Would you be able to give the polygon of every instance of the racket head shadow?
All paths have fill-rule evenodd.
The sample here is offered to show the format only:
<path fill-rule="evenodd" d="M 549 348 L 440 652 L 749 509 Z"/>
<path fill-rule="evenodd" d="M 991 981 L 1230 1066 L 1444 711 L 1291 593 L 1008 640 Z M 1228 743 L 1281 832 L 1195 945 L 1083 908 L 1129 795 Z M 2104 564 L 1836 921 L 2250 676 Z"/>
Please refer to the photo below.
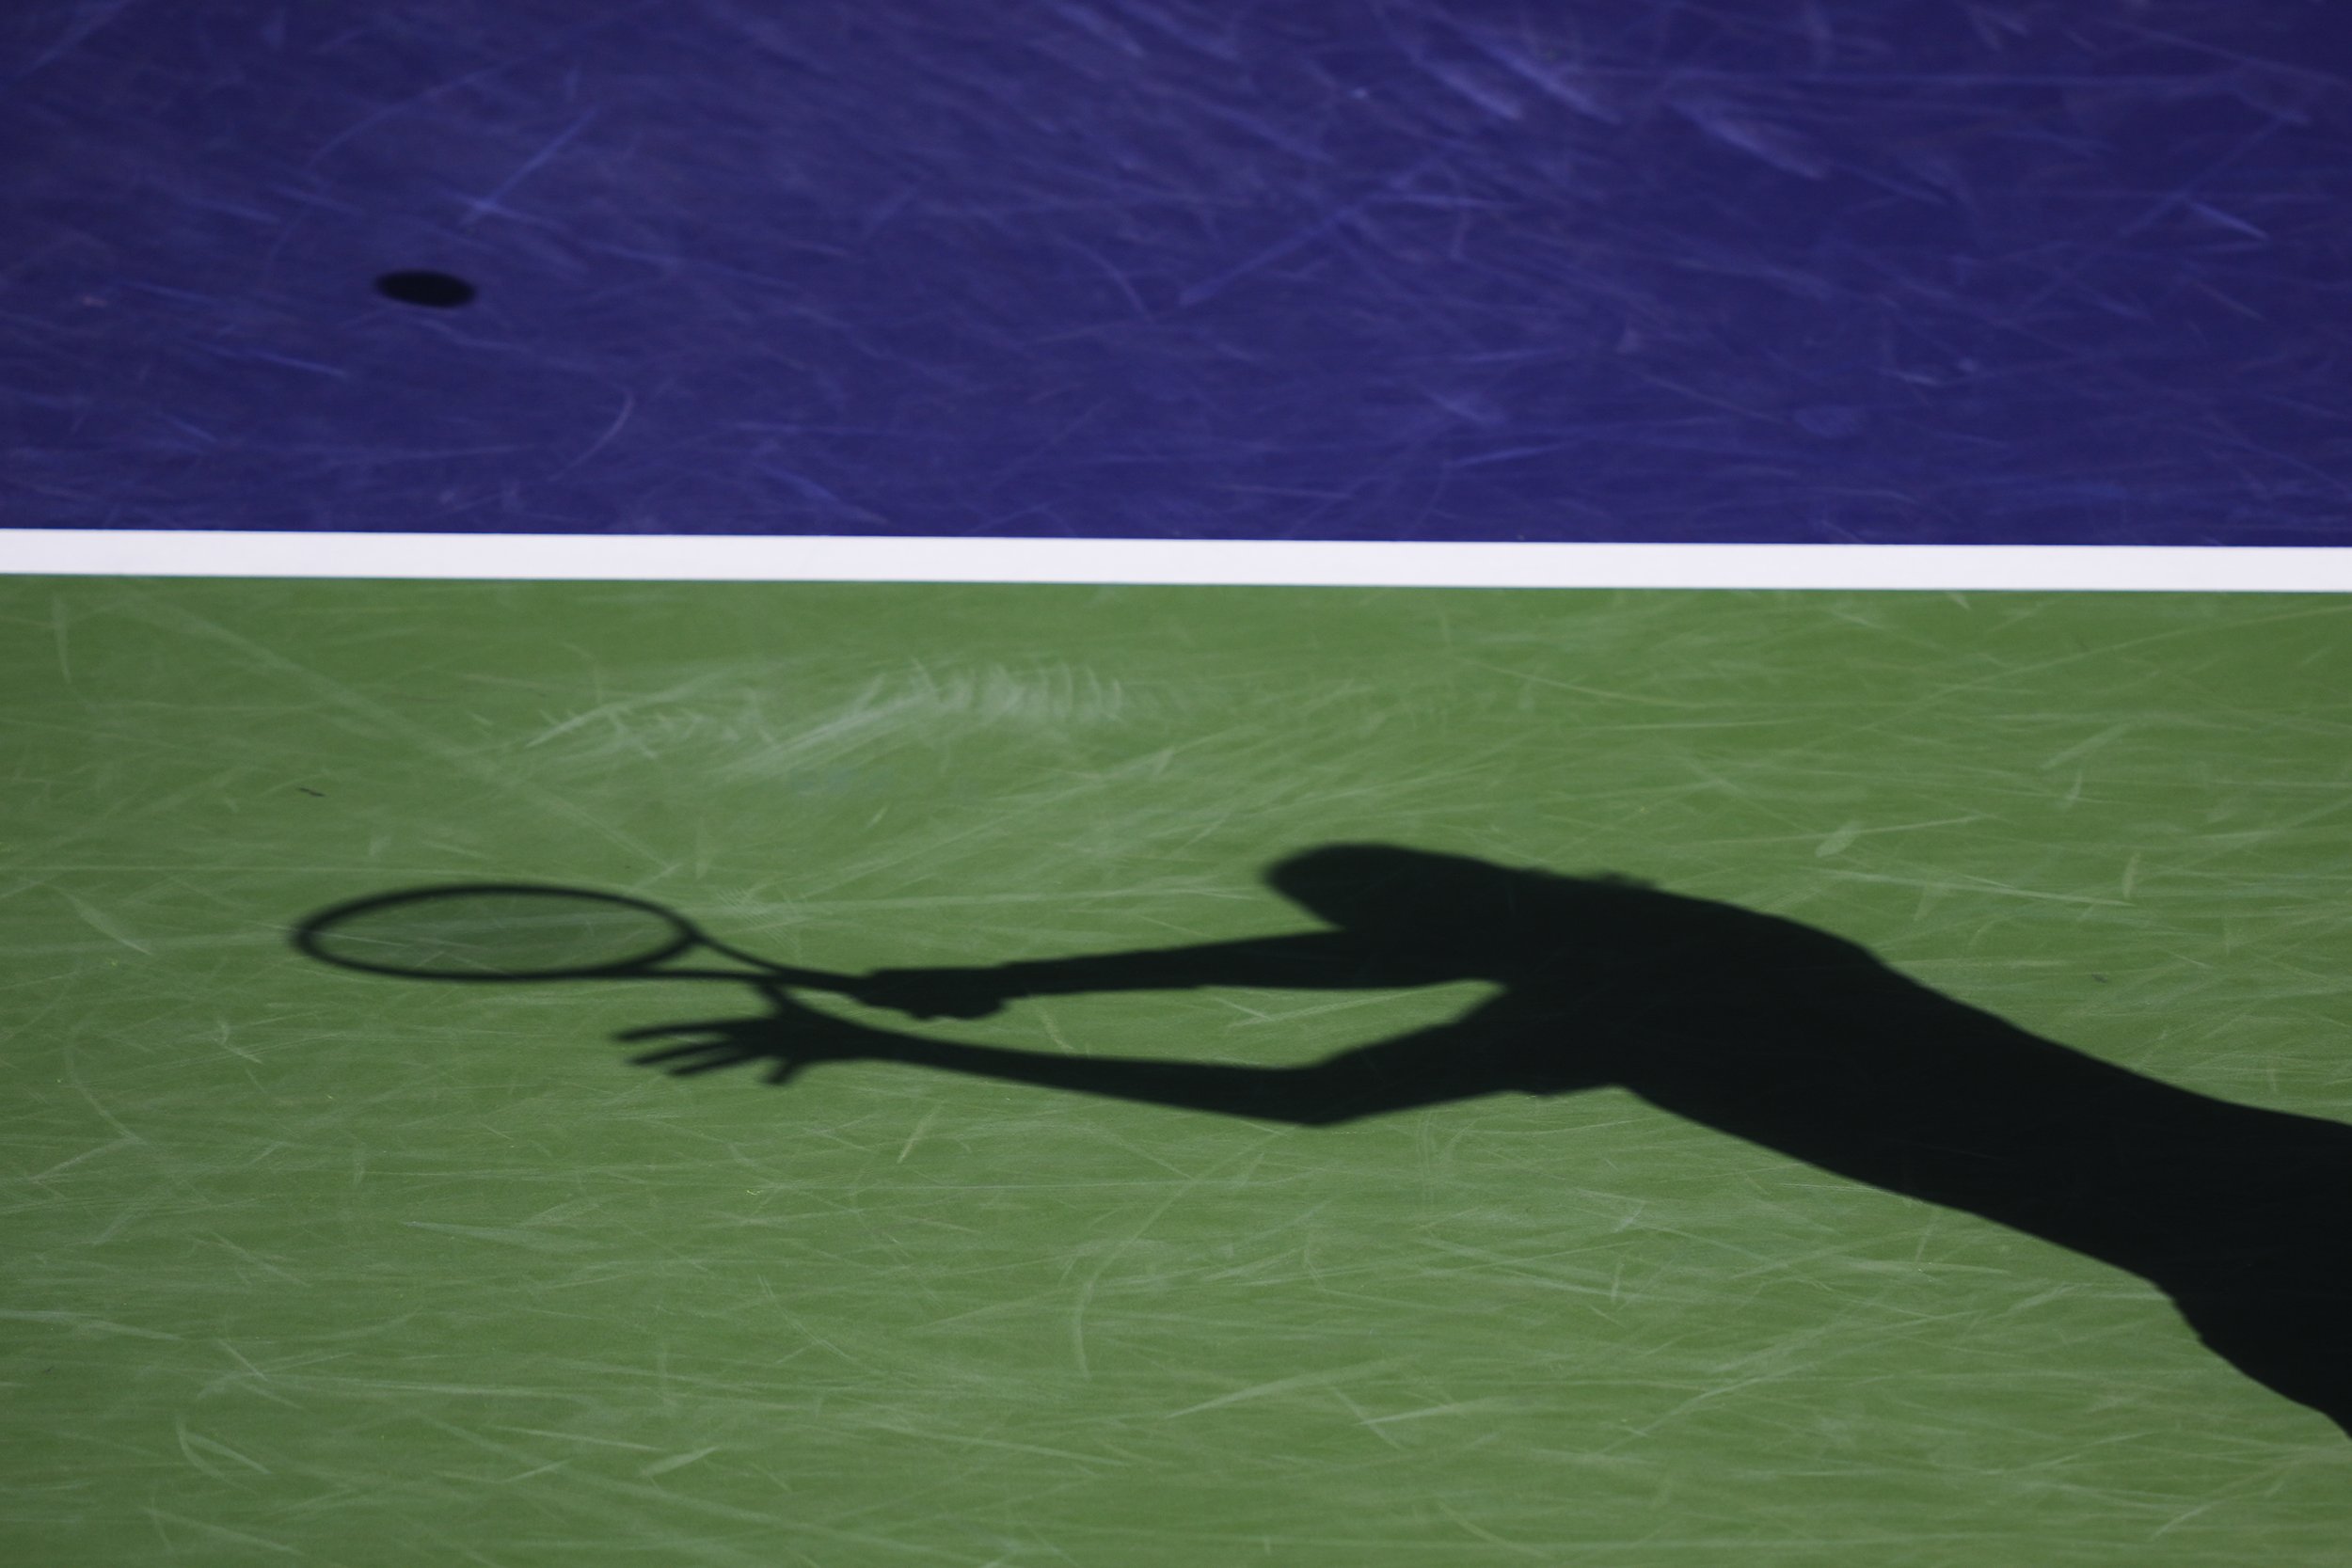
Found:
<path fill-rule="evenodd" d="M 702 940 L 685 919 L 656 904 L 626 896 L 580 889 L 520 883 L 477 883 L 427 887 L 369 896 L 330 907 L 302 921 L 293 936 L 295 949 L 319 961 L 369 974 L 460 982 L 518 982 L 618 977 L 642 974 Z"/>

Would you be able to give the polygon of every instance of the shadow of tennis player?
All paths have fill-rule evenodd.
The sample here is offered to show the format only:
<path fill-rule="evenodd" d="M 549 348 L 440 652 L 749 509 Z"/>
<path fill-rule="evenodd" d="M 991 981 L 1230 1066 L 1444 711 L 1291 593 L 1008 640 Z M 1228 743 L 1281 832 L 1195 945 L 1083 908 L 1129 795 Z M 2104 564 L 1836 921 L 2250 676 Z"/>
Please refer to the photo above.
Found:
<path fill-rule="evenodd" d="M 1900 975 L 1853 943 L 1790 921 L 1612 879 L 1574 879 L 1392 847 L 1342 845 L 1306 852 L 1273 867 L 1268 880 L 1329 928 L 1185 947 L 1011 962 L 993 968 L 883 971 L 850 984 L 852 995 L 919 1017 L 979 1017 L 1018 997 L 1218 986 L 1381 990 L 1483 978 L 1501 993 L 1454 1021 L 1295 1068 L 1051 1055 L 876 1031 L 805 1008 L 773 987 L 771 1017 L 633 1031 L 628 1038 L 670 1042 L 639 1059 L 683 1073 L 767 1060 L 781 1077 L 813 1061 L 881 1060 L 1185 1109 L 1314 1127 L 1504 1091 L 1546 1095 L 1616 1085 L 1661 1108 L 1860 1182 L 1979 1215 L 2137 1274 L 2165 1290 L 2210 1348 L 2254 1379 L 2352 1429 L 2352 1127 L 2224 1101 L 2150 1079 L 2037 1037 Z"/>

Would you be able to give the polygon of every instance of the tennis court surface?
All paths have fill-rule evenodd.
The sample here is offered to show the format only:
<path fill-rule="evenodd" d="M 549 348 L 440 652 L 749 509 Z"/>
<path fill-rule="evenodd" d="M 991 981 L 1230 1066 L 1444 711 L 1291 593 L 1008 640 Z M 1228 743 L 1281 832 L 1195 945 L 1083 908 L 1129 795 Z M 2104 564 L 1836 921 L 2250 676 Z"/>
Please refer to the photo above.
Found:
<path fill-rule="evenodd" d="M 1372 841 L 1571 874 L 1613 872 L 1859 942 L 1908 977 L 2072 1050 L 2217 1101 L 2344 1117 L 2343 597 L 2296 595 L 1621 593 L 815 584 L 439 583 L 21 578 L 7 584 L 10 811 L 12 1531 L 33 1560 L 649 1561 L 2111 1562 L 2329 1561 L 2352 1454 L 2342 1429 L 2207 1351 L 2148 1279 L 1988 1218 L 1848 1178 L 1611 1087 L 1484 1097 L 1313 1128 L 880 1061 L 821 1061 L 771 1088 L 760 1062 L 673 1077 L 615 1035 L 768 1012 L 740 981 L 629 974 L 466 985 L 338 968 L 290 944 L 304 918 L 342 901 L 453 883 L 533 883 L 644 899 L 757 958 L 827 972 L 988 965 L 1316 929 L 1262 873 L 1316 846 Z M 1401 989 L 1073 991 L 930 1023 L 807 989 L 790 1004 L 866 1029 L 1046 1054 L 1296 1067 L 1461 1015 L 1494 987 L 1456 981 Z M 1641 977 L 1738 987 L 1707 952 Z M 1625 1021 L 1605 975 L 1568 951 L 1598 1014 Z M 2341 1212 L 2312 1192 L 2314 1255 L 2341 1237 Z"/>

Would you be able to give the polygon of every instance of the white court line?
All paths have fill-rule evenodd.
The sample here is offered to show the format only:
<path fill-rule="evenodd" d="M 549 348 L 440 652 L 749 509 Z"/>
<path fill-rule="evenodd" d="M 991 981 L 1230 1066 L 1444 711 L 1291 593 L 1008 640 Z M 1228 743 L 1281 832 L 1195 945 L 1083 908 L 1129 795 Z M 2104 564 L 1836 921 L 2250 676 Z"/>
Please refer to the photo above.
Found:
<path fill-rule="evenodd" d="M 2352 593 L 2352 548 L 2018 546 L 1472 543 L 799 536 L 516 535 L 0 529 L 0 574 L 150 577 L 682 581 L 807 581 L 1518 588 Z"/>

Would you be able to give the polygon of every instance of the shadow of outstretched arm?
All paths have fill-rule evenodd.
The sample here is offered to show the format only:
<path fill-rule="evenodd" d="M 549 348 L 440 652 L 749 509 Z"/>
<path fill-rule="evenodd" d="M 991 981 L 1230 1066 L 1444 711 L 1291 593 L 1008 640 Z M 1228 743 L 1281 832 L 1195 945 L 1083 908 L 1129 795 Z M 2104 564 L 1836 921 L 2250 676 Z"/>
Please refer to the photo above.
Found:
<path fill-rule="evenodd" d="M 1446 983 L 1473 976 L 1479 972 L 1463 956 L 1431 944 L 1385 940 L 1378 935 L 1333 929 L 1173 947 L 1011 962 L 984 968 L 882 970 L 860 980 L 850 990 L 866 1002 L 921 1017 L 979 1017 L 993 1012 L 1009 1000 L 1057 995 L 1187 990 L 1218 987 L 1295 990 L 1388 990 Z"/>
<path fill-rule="evenodd" d="M 1508 1009 L 1497 1002 L 1455 1021 L 1295 1067 L 1266 1067 L 1172 1059 L 1072 1056 L 930 1038 L 869 1027 L 804 1006 L 780 992 L 771 992 L 771 1013 L 765 1017 L 656 1026 L 627 1032 L 622 1039 L 654 1046 L 633 1059 L 686 1077 L 738 1067 L 761 1067 L 768 1083 L 784 1084 L 805 1067 L 828 1061 L 888 1062 L 1008 1083 L 1270 1122 L 1319 1126 L 1523 1087 L 1510 1079 L 1511 1061 L 1493 1048 Z"/>

